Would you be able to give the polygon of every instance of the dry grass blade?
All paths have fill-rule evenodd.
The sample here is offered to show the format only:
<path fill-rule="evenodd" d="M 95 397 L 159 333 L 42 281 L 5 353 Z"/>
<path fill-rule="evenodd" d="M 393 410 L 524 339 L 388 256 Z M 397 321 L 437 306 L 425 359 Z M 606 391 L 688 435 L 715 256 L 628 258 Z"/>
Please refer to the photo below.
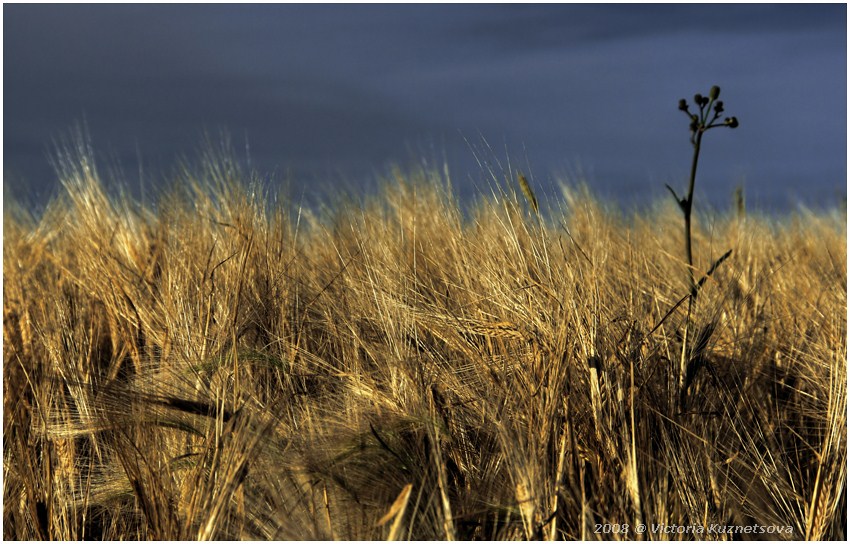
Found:
<path fill-rule="evenodd" d="M 397 540 L 398 535 L 407 505 L 412 489 L 412 484 L 406 484 L 388 511 L 375 525 L 381 527 L 391 520 L 394 520 L 387 538 L 388 541 Z"/>

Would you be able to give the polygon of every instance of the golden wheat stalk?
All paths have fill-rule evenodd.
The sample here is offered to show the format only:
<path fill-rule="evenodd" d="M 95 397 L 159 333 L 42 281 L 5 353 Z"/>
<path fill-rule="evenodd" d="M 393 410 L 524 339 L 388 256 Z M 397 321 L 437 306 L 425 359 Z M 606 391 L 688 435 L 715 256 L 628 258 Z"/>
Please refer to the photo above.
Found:
<path fill-rule="evenodd" d="M 539 209 L 538 202 L 534 193 L 527 179 L 523 173 L 517 171 L 518 182 L 523 193 L 536 214 L 539 214 Z"/>

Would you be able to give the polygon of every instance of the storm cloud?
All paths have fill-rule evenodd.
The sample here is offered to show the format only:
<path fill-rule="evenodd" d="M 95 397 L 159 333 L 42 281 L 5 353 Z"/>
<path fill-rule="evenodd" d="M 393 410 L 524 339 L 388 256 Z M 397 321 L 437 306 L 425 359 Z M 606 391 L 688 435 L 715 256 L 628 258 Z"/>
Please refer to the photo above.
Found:
<path fill-rule="evenodd" d="M 745 183 L 751 204 L 781 208 L 799 200 L 825 206 L 846 195 L 846 5 L 467 6 L 463 5 L 378 6 L 278 5 L 5 5 L 4 10 L 4 185 L 13 193 L 43 200 L 55 189 L 55 177 L 47 159 L 53 141 L 85 122 L 95 148 L 133 172 L 141 159 L 146 171 L 165 177 L 178 158 L 197 149 L 205 132 L 228 131 L 237 149 L 248 147 L 252 167 L 303 181 L 340 177 L 366 181 L 392 163 L 407 164 L 421 157 L 447 162 L 462 194 L 487 181 L 478 161 L 513 158 L 543 184 L 582 173 L 594 189 L 627 203 L 662 195 L 664 183 L 679 184 L 687 173 L 689 148 L 686 119 L 676 109 L 677 100 L 719 83 L 729 111 L 741 119 L 741 129 L 708 138 L 702 174 L 724 201 L 737 183 Z"/>

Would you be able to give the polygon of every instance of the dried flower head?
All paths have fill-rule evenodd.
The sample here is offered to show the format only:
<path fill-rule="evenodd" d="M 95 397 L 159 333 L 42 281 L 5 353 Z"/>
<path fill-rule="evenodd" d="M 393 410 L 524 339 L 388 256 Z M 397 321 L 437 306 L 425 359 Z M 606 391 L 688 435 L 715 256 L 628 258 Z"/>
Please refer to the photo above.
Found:
<path fill-rule="evenodd" d="M 718 99 L 720 92 L 720 90 L 719 86 L 715 85 L 711 87 L 709 94 L 710 99 L 713 101 Z"/>

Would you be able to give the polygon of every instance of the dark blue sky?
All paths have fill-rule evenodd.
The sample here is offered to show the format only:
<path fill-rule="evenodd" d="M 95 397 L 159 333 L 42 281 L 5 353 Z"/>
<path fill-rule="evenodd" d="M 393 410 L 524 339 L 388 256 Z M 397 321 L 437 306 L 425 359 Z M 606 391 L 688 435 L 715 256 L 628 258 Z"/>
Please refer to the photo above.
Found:
<path fill-rule="evenodd" d="M 387 171 L 388 164 L 448 163 L 456 187 L 467 196 L 487 183 L 477 159 L 504 164 L 507 155 L 542 187 L 556 180 L 584 178 L 597 192 L 627 205 L 665 196 L 664 183 L 683 188 L 690 161 L 687 120 L 676 108 L 678 99 L 720 84 L 727 112 L 741 119 L 739 130 L 718 129 L 706 135 L 698 185 L 719 205 L 727 203 L 735 186 L 744 182 L 750 206 L 784 209 L 798 200 L 825 207 L 846 195 L 846 5 L 541 5 L 300 6 L 4 5 L 4 183 L 6 190 L 38 203 L 55 191 L 55 178 L 47 158 L 53 143 L 83 121 L 104 164 L 120 163 L 131 187 L 137 188 L 140 157 L 146 183 L 167 179 L 181 156 L 195 157 L 205 132 L 227 131 L 241 159 L 248 141 L 252 166 L 309 192 L 316 181 L 364 181 Z"/>

